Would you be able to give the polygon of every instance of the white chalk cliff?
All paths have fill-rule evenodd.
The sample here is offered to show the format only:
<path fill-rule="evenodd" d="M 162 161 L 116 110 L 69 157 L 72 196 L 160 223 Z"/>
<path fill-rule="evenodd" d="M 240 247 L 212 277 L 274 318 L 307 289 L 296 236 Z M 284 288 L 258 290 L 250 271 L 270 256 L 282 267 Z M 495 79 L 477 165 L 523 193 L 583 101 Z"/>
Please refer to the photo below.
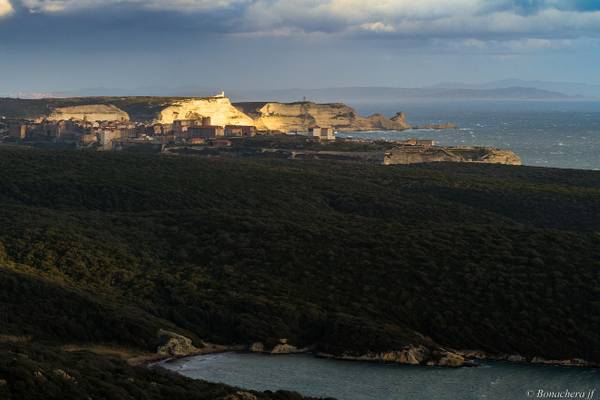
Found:
<path fill-rule="evenodd" d="M 55 108 L 47 118 L 48 120 L 55 121 L 75 119 L 75 120 L 100 121 L 129 121 L 130 117 L 126 112 L 110 104 L 95 104 L 91 105 L 84 105 Z"/>
<path fill-rule="evenodd" d="M 405 121 L 403 113 L 398 113 L 395 118 L 390 119 L 378 114 L 368 117 L 362 117 L 352 108 L 341 103 L 323 104 L 308 102 L 288 103 L 265 102 L 261 103 L 236 103 L 235 106 L 253 118 L 256 129 L 287 132 L 303 132 L 314 126 L 331 127 L 339 131 L 363 131 L 384 129 L 394 129 L 399 130 L 411 128 Z"/>
<path fill-rule="evenodd" d="M 191 119 L 198 119 L 202 117 L 210 117 L 213 125 L 225 126 L 226 125 L 247 125 L 254 126 L 255 124 L 252 118 L 242 112 L 232 105 L 228 97 L 220 96 L 192 99 L 176 100 L 160 112 L 156 121 L 165 124 L 169 124 L 176 120 Z"/>
<path fill-rule="evenodd" d="M 305 132 L 313 126 L 332 127 L 338 131 L 393 129 L 401 130 L 411 128 L 406 122 L 402 113 L 398 113 L 395 117 L 390 119 L 378 114 L 368 117 L 362 117 L 353 109 L 343 104 L 318 104 L 310 102 L 288 103 L 269 102 L 232 104 L 229 98 L 220 95 L 213 97 L 175 100 L 160 111 L 156 118 L 157 123 L 169 124 L 176 120 L 189 119 L 199 119 L 203 117 L 211 117 L 212 125 L 245 125 L 254 126 L 259 130 L 288 132 Z"/>

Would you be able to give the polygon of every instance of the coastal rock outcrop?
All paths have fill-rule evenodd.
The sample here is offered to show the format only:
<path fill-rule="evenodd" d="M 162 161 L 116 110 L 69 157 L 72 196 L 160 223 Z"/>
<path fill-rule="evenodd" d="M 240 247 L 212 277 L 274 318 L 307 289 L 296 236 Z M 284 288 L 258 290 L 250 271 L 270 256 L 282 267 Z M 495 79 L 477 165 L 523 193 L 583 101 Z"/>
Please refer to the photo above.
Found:
<path fill-rule="evenodd" d="M 405 122 L 405 117 L 404 113 L 397 113 L 396 116 L 390 119 L 380 114 L 374 114 L 366 118 L 371 125 L 369 131 L 370 129 L 391 130 L 402 130 L 411 128 L 409 124 Z"/>
<path fill-rule="evenodd" d="M 55 108 L 47 118 L 48 120 L 53 121 L 68 120 L 73 119 L 77 120 L 98 121 L 129 121 L 130 117 L 126 112 L 113 105 L 107 104 L 96 104 L 92 105 L 82 105 L 76 106 Z"/>
<path fill-rule="evenodd" d="M 265 351 L 265 348 L 263 343 L 261 342 L 256 342 L 252 344 L 251 344 L 249 348 L 249 351 L 252 352 L 261 353 Z"/>
<path fill-rule="evenodd" d="M 381 362 L 386 363 L 394 363 L 412 365 L 420 365 L 441 366 L 454 368 L 469 365 L 468 359 L 457 353 L 440 349 L 431 349 L 420 344 L 419 346 L 407 346 L 398 351 L 378 352 L 371 352 L 360 355 L 345 354 L 339 355 L 335 355 L 323 353 L 316 354 L 321 357 L 355 361 Z"/>
<path fill-rule="evenodd" d="M 191 339 L 173 332 L 160 329 L 159 334 L 160 343 L 161 343 L 157 349 L 157 355 L 169 357 L 180 357 L 197 354 L 202 350 L 194 346 Z"/>
<path fill-rule="evenodd" d="M 421 364 L 429 357 L 431 352 L 426 348 L 422 346 L 415 346 L 417 347 L 409 346 L 400 351 L 397 351 L 375 354 L 376 359 L 385 362 L 393 362 L 402 364 L 417 365 Z"/>
<path fill-rule="evenodd" d="M 228 396 L 223 400 L 257 400 L 256 396 L 249 392 L 243 391 L 239 391 L 234 394 Z"/>
<path fill-rule="evenodd" d="M 271 351 L 272 354 L 286 354 L 297 353 L 301 351 L 297 348 L 297 347 L 290 344 L 289 344 L 287 339 L 280 339 L 280 343 L 274 346 L 272 350 Z"/>
<path fill-rule="evenodd" d="M 443 147 L 435 146 L 431 147 L 419 146 L 399 146 L 390 150 L 385 153 L 383 163 L 384 165 L 405 164 L 425 163 L 434 162 L 468 162 L 513 165 L 523 165 L 521 160 L 513 151 L 492 148 L 476 147 Z"/>
<path fill-rule="evenodd" d="M 432 362 L 431 366 L 432 365 L 454 368 L 464 366 L 466 361 L 464 357 L 459 354 L 453 352 L 445 351 L 440 354 L 441 356 L 436 362 Z"/>
<path fill-rule="evenodd" d="M 489 356 L 486 352 L 479 350 L 462 350 L 460 351 L 456 351 L 456 353 L 461 355 L 462 356 L 466 359 L 473 359 L 484 360 L 488 358 L 489 358 Z"/>
<path fill-rule="evenodd" d="M 522 161 L 518 155 L 513 152 L 509 150 L 498 149 L 492 148 L 486 148 L 486 152 L 479 160 L 475 160 L 476 162 L 489 163 L 499 164 L 514 165 L 522 165 Z"/>
<path fill-rule="evenodd" d="M 517 354 L 489 354 L 483 351 L 469 350 L 456 351 L 456 353 L 467 359 L 506 361 L 516 363 L 529 363 L 536 364 L 553 365 L 569 367 L 598 367 L 598 364 L 580 358 L 576 358 L 563 360 L 551 359 L 547 359 L 539 356 L 530 358 Z"/>
<path fill-rule="evenodd" d="M 247 349 L 251 352 L 259 353 L 280 354 L 284 354 L 303 353 L 309 350 L 306 348 L 299 348 L 296 346 L 289 344 L 287 339 L 279 339 L 279 343 L 274 346 L 271 350 L 268 350 L 262 342 L 256 342 L 251 344 Z"/>
<path fill-rule="evenodd" d="M 597 365 L 592 363 L 585 360 L 576 358 L 575 359 L 559 360 L 551 360 L 545 359 L 541 357 L 534 357 L 530 362 L 534 364 L 557 365 L 563 366 L 582 367 L 593 367 Z"/>

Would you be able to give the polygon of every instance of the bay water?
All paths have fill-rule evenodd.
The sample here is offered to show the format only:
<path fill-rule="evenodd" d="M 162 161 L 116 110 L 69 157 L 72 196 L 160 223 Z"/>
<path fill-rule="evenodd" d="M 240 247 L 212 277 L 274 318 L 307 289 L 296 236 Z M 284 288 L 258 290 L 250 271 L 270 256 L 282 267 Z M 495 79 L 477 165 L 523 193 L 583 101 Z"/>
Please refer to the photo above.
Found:
<path fill-rule="evenodd" d="M 600 101 L 464 101 L 429 101 L 400 101 L 396 103 L 385 103 L 351 104 L 362 116 L 377 113 L 383 114 L 389 117 L 400 111 L 405 112 L 409 123 L 413 126 L 449 122 L 457 124 L 460 129 L 440 130 L 422 130 L 363 132 L 346 132 L 338 135 L 375 139 L 398 140 L 411 138 L 432 139 L 445 146 L 488 146 L 512 150 L 522 158 L 524 164 L 531 166 L 600 170 Z"/>
<path fill-rule="evenodd" d="M 249 353 L 224 353 L 192 357 L 162 364 L 167 368 L 189 377 L 214 382 L 218 382 L 246 389 L 262 391 L 290 390 L 309 396 L 347 400 L 412 400 L 416 399 L 437 400 L 511 400 L 543 398 L 552 398 L 542 394 L 561 394 L 571 393 L 580 394 L 588 400 L 600 399 L 600 369 L 579 368 L 498 362 L 483 362 L 480 366 L 454 369 L 437 367 L 398 365 L 334 360 L 318 358 L 310 355 L 269 355 Z M 583 398 L 582 397 L 564 397 L 560 398 Z"/>

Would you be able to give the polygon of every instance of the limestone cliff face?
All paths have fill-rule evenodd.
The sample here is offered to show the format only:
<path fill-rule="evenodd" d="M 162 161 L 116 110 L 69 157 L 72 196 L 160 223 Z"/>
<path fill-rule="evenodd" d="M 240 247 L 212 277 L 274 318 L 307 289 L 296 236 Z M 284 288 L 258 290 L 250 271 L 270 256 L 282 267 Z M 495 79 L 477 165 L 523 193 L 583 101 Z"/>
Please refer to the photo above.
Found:
<path fill-rule="evenodd" d="M 332 127 L 338 131 L 402 130 L 410 128 L 403 113 L 397 113 L 392 119 L 377 113 L 367 117 L 361 116 L 352 108 L 341 103 L 319 104 L 311 102 L 281 103 L 275 102 L 241 103 L 232 104 L 229 98 L 220 95 L 215 97 L 197 98 L 162 98 L 149 105 L 135 102 L 140 100 L 131 99 L 127 106 L 131 108 L 131 112 L 138 121 L 153 119 L 158 123 L 171 124 L 176 120 L 195 119 L 202 117 L 211 117 L 212 125 L 245 125 L 254 126 L 259 130 L 281 131 L 286 133 L 293 132 L 305 132 L 313 126 Z M 111 104 L 93 104 L 55 108 L 48 119 L 52 120 L 85 119 L 89 121 L 113 121 L 130 120 L 130 116 L 124 111 Z M 139 109 L 145 110 L 141 119 Z"/>
<path fill-rule="evenodd" d="M 370 124 L 368 130 L 373 130 L 377 129 L 384 130 L 400 130 L 409 129 L 412 127 L 406 122 L 404 113 L 399 113 L 395 114 L 397 115 L 390 119 L 380 114 L 374 114 L 366 118 Z"/>
<path fill-rule="evenodd" d="M 93 121 L 129 121 L 130 117 L 126 112 L 112 105 L 98 104 L 96 105 L 87 105 L 64 107 L 54 109 L 47 119 L 52 121 L 69 120 L 71 119 Z"/>
<path fill-rule="evenodd" d="M 257 129 L 287 132 L 305 132 L 311 127 L 316 126 L 331 127 L 339 131 L 348 131 L 389 130 L 394 129 L 401 130 L 411 128 L 404 119 L 404 114 L 398 113 L 395 118 L 390 119 L 378 114 L 367 117 L 362 117 L 352 108 L 343 104 L 336 103 L 330 104 L 318 104 L 310 102 L 286 103 L 269 102 L 265 103 L 238 103 L 234 105 L 252 118 Z"/>
<path fill-rule="evenodd" d="M 479 160 L 479 162 L 486 163 L 491 163 L 513 165 L 522 165 L 522 159 L 513 152 L 508 150 L 496 149 L 488 149 L 487 153 Z"/>
<path fill-rule="evenodd" d="M 210 97 L 207 98 L 178 100 L 174 102 L 159 113 L 157 120 L 159 123 L 169 124 L 176 120 L 189 119 L 197 119 L 200 117 L 211 117 L 211 124 L 221 126 L 230 125 L 255 125 L 254 120 L 244 113 L 233 106 L 228 98 L 224 97 Z"/>
<path fill-rule="evenodd" d="M 418 147 L 400 146 L 385 153 L 383 163 L 386 165 L 423 163 L 434 162 L 468 162 L 498 164 L 515 165 L 522 165 L 521 159 L 512 151 L 492 148 L 474 147 L 459 147 L 455 148 L 449 147 Z"/>

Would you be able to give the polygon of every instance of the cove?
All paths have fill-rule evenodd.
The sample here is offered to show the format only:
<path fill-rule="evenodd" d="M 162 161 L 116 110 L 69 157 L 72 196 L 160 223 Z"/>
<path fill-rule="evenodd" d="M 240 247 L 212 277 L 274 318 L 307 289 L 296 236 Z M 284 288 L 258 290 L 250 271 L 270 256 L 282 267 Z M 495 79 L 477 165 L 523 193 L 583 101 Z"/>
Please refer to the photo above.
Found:
<path fill-rule="evenodd" d="M 436 400 L 485 399 L 504 400 L 545 398 L 538 394 L 563 392 L 588 394 L 596 388 L 593 398 L 600 399 L 600 370 L 595 369 L 508 363 L 504 362 L 482 362 L 478 367 L 453 369 L 434 367 L 396 365 L 342 361 L 318 358 L 310 355 L 270 355 L 247 353 L 222 353 L 188 358 L 161 364 L 166 368 L 192 378 L 223 383 L 241 388 L 262 391 L 291 390 L 307 396 L 332 397 L 341 400 L 404 400 L 421 399 Z"/>

